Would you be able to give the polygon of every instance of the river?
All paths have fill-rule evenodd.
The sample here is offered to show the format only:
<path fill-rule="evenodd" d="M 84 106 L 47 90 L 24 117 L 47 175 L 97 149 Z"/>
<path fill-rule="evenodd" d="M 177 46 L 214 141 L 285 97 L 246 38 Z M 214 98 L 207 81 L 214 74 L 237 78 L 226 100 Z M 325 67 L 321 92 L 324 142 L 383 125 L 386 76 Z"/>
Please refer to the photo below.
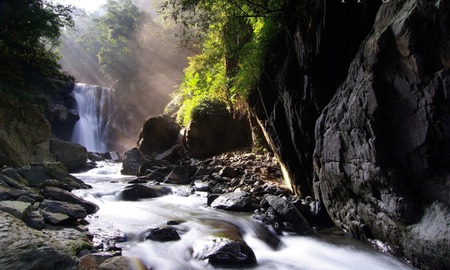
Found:
<path fill-rule="evenodd" d="M 97 213 L 87 218 L 89 231 L 97 235 L 107 235 L 116 234 L 127 240 L 116 245 L 121 248 L 124 256 L 140 258 L 145 265 L 153 270 L 208 269 L 221 269 L 210 265 L 205 261 L 199 261 L 192 258 L 192 248 L 215 232 L 214 223 L 205 221 L 213 219 L 239 224 L 244 239 L 253 250 L 257 259 L 258 264 L 250 269 L 296 269 L 307 270 L 318 269 L 322 270 L 331 269 L 354 270 L 367 269 L 373 270 L 400 269 L 413 269 L 407 264 L 386 253 L 381 252 L 369 245 L 355 240 L 341 233 L 332 232 L 324 233 L 318 233 L 312 236 L 283 235 L 279 237 L 283 243 L 280 249 L 274 250 L 256 236 L 255 229 L 255 222 L 248 213 L 233 213 L 212 209 L 206 205 L 206 193 L 197 193 L 191 194 L 188 186 L 171 186 L 174 194 L 157 198 L 131 202 L 117 200 L 117 193 L 125 187 L 127 181 L 136 178 L 120 175 L 121 163 L 112 164 L 104 163 L 100 167 L 84 173 L 74 175 L 94 188 L 87 190 L 75 190 L 75 194 L 99 205 L 100 209 Z M 174 226 L 181 235 L 181 240 L 168 242 L 157 242 L 149 240 L 142 241 L 141 237 L 144 231 L 164 225 L 168 221 L 184 221 L 179 225 Z"/>

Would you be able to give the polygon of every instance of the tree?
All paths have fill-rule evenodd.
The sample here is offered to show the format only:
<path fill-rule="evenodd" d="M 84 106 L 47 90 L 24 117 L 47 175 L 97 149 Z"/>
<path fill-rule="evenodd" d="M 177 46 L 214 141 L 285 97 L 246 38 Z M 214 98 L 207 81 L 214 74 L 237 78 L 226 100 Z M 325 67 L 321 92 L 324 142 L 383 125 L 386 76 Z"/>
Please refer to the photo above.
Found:
<path fill-rule="evenodd" d="M 17 88 L 28 89 L 39 79 L 46 78 L 68 79 L 71 78 L 62 73 L 58 62 L 59 56 L 55 50 L 59 43 L 58 39 L 61 34 L 61 27 L 72 26 L 71 7 L 59 4 L 55 4 L 46 0 L 0 0 L 0 83 L 3 89 L 13 89 Z"/>
<path fill-rule="evenodd" d="M 140 12 L 138 8 L 129 0 L 108 0 L 105 6 L 106 14 L 99 18 L 94 20 L 94 24 L 82 38 L 83 42 L 88 50 L 96 54 L 102 73 L 108 77 L 111 81 L 118 80 L 129 80 L 136 72 L 136 56 L 133 51 L 138 50 L 139 44 L 137 43 L 134 35 L 140 28 L 144 20 L 144 13 Z"/>
<path fill-rule="evenodd" d="M 166 0 L 162 6 L 162 11 L 184 27 L 183 35 L 187 35 L 185 40 L 197 40 L 202 51 L 197 55 L 189 59 L 189 67 L 185 69 L 184 78 L 179 90 L 174 94 L 174 100 L 181 101 L 180 108 L 177 115 L 179 123 L 186 125 L 190 120 L 191 112 L 200 101 L 206 99 L 219 99 L 227 103 L 232 112 L 235 103 L 244 100 L 250 89 L 255 86 L 261 71 L 261 67 L 266 48 L 271 39 L 275 36 L 279 29 L 279 25 L 285 9 L 285 0 Z"/>

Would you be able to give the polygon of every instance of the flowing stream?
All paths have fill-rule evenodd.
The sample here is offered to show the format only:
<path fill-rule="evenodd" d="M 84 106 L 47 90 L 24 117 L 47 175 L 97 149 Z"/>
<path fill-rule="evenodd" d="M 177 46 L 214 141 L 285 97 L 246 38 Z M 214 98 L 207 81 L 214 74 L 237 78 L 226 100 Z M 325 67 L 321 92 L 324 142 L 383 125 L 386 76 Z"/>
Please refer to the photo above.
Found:
<path fill-rule="evenodd" d="M 193 247 L 214 234 L 216 223 L 207 222 L 212 219 L 238 224 L 243 233 L 243 238 L 255 253 L 257 260 L 256 267 L 238 269 L 300 269 L 304 270 L 315 269 L 323 270 L 328 269 L 356 270 L 367 269 L 373 270 L 400 269 L 412 269 L 409 265 L 385 253 L 380 252 L 372 247 L 341 234 L 333 233 L 320 233 L 314 236 L 302 236 L 286 235 L 280 236 L 283 245 L 279 250 L 274 250 L 257 237 L 257 227 L 249 214 L 233 213 L 212 209 L 206 205 L 206 194 L 199 193 L 191 194 L 187 186 L 172 186 L 173 195 L 132 202 L 118 200 L 117 193 L 126 186 L 126 182 L 135 178 L 120 175 L 119 171 L 122 164 L 110 164 L 105 163 L 102 167 L 74 175 L 94 187 L 88 190 L 77 190 L 73 193 L 99 205 L 100 209 L 97 213 L 87 218 L 89 230 L 95 234 L 114 234 L 123 235 L 124 241 L 116 245 L 121 248 L 124 256 L 139 258 L 150 268 L 155 270 L 206 269 L 220 269 L 210 265 L 205 261 L 195 260 L 192 256 Z M 167 242 L 144 241 L 140 238 L 145 230 L 159 227 L 172 220 L 185 221 L 179 225 L 174 226 L 180 234 L 181 239 L 177 241 Z"/>
<path fill-rule="evenodd" d="M 82 145 L 86 147 L 88 151 L 95 152 L 104 152 L 108 151 L 106 146 L 107 138 L 107 123 L 112 113 L 112 89 L 107 87 L 77 83 L 74 88 L 73 93 L 77 103 L 77 111 L 80 117 L 74 128 L 71 141 Z"/>

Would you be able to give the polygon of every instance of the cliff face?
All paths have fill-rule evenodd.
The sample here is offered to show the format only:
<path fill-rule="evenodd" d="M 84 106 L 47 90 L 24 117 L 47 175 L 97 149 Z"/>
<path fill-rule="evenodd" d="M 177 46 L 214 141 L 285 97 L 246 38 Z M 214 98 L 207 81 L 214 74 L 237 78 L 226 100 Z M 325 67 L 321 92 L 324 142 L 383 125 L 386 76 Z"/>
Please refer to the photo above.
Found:
<path fill-rule="evenodd" d="M 287 183 L 296 192 L 300 191 L 302 195 L 311 195 L 313 178 L 312 157 L 315 145 L 315 123 L 321 112 L 328 103 L 338 87 L 346 78 L 348 68 L 361 43 L 371 29 L 379 4 L 374 1 L 368 1 L 358 4 L 354 1 L 344 4 L 334 1 L 303 1 L 307 3 L 299 10 L 305 10 L 304 14 L 290 14 L 291 20 L 287 29 L 273 42 L 265 60 L 263 75 L 260 79 L 257 89 L 250 96 L 248 102 L 253 113 L 264 130 L 267 139 L 278 156 Z M 291 5 L 297 5 L 298 1 L 291 1 Z M 298 9 L 293 6 L 288 9 L 294 11 Z"/>
<path fill-rule="evenodd" d="M 52 161 L 49 152 L 50 124 L 45 118 L 42 109 L 37 106 L 26 104 L 19 104 L 12 101 L 4 94 L 0 91 L 0 167 L 4 165 L 11 166 L 23 166 L 35 162 Z"/>
<path fill-rule="evenodd" d="M 287 181 L 303 195 L 314 193 L 314 197 L 322 201 L 334 222 L 362 239 L 380 239 L 389 244 L 401 256 L 405 256 L 419 268 L 450 269 L 449 234 L 450 214 L 449 209 L 450 195 L 450 91 L 450 29 L 448 1 L 395 0 L 377 6 L 340 4 L 328 2 L 315 10 L 323 17 L 309 20 L 309 28 L 300 20 L 274 44 L 265 65 L 266 74 L 249 102 L 286 170 Z"/>

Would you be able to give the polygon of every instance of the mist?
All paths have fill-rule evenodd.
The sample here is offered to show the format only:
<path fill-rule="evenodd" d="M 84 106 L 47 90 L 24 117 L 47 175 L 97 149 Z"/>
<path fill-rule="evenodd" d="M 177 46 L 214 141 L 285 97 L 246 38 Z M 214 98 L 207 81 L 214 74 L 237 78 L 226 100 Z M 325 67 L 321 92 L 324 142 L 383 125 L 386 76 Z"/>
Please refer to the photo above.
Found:
<path fill-rule="evenodd" d="M 109 123 L 111 130 L 111 142 L 110 149 L 122 151 L 134 147 L 141 127 L 146 118 L 163 113 L 165 107 L 171 99 L 170 94 L 176 90 L 181 81 L 183 70 L 187 65 L 187 58 L 190 54 L 190 50 L 180 46 L 181 42 L 176 36 L 177 29 L 163 24 L 156 10 L 161 0 L 137 0 L 133 1 L 140 11 L 145 13 L 139 27 L 129 37 L 127 57 L 111 66 L 117 65 L 117 70 L 126 76 L 115 76 L 104 71 L 99 61 L 99 55 L 85 46 L 91 41 L 86 40 L 86 35 L 95 24 L 95 20 L 100 19 L 106 12 L 101 9 L 95 12 L 87 13 L 82 10 L 76 10 L 74 18 L 75 24 L 75 29 L 66 29 L 61 40 L 61 64 L 64 71 L 75 77 L 76 82 L 106 86 L 115 89 L 116 110 Z"/>

